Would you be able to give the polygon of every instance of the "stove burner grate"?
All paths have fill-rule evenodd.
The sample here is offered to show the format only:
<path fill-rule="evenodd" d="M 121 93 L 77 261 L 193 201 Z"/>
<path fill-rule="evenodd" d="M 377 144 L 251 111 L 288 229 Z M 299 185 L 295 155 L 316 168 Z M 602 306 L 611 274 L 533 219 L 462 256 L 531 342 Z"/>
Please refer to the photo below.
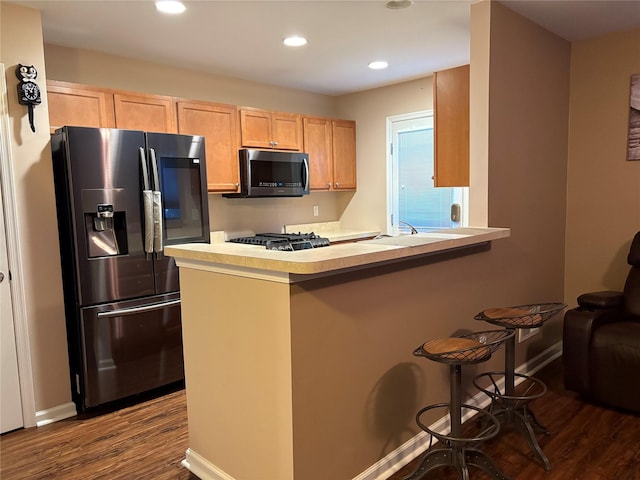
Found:
<path fill-rule="evenodd" d="M 321 237 L 313 233 L 282 234 L 276 233 L 261 233 L 254 236 L 240 237 L 228 240 L 228 242 L 265 246 L 268 250 L 288 251 L 292 251 L 316 248 L 324 247 L 330 245 L 330 241 L 326 238 Z"/>

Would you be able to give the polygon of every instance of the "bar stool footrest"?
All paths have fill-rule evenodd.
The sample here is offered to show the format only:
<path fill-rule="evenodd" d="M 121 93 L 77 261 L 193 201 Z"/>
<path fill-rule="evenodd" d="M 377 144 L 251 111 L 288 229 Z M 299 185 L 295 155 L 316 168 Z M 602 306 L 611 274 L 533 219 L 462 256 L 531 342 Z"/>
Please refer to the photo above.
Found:
<path fill-rule="evenodd" d="M 493 400 L 506 400 L 525 404 L 544 395 L 547 391 L 547 387 L 545 383 L 535 377 L 523 374 L 514 373 L 514 378 L 521 384 L 526 382 L 523 393 L 519 394 L 508 395 L 505 390 L 505 371 L 492 371 L 479 374 L 473 379 L 473 383 L 478 389 L 486 394 Z M 485 387 L 481 385 L 481 380 L 489 379 L 489 386 Z M 501 382 L 503 386 L 502 389 L 498 386 Z"/>
<path fill-rule="evenodd" d="M 452 406 L 448 403 L 439 403 L 426 406 L 419 410 L 416 415 L 416 422 L 420 428 L 448 446 L 461 446 L 459 447 L 469 446 L 475 443 L 486 441 L 496 436 L 500 430 L 500 421 L 492 414 L 478 407 L 466 404 L 461 404 L 461 410 L 468 409 L 476 411 L 482 417 L 481 419 L 487 426 L 477 435 L 473 437 L 468 437 L 454 436 L 453 432 L 448 435 L 433 430 L 421 421 L 421 416 L 427 412 L 439 408 L 445 408 L 449 409 Z"/>

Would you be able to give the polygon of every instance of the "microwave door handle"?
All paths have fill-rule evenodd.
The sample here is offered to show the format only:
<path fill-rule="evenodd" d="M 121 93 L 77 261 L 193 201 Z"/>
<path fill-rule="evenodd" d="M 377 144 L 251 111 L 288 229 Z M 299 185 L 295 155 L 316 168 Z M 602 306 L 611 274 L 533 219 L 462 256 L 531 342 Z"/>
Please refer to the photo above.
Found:
<path fill-rule="evenodd" d="M 143 205 L 144 231 L 143 233 L 144 237 L 144 250 L 148 257 L 148 255 L 153 253 L 154 224 L 153 219 L 153 195 L 149 183 L 147 164 L 144 148 L 140 147 L 139 150 L 139 156 L 141 165 L 143 181 L 143 189 L 142 193 Z"/>
<path fill-rule="evenodd" d="M 150 147 L 149 152 L 154 181 L 153 200 L 153 221 L 154 225 L 153 246 L 153 250 L 159 257 L 163 250 L 163 226 L 162 203 L 162 198 L 159 181 L 157 164 L 155 150 Z"/>
<path fill-rule="evenodd" d="M 310 179 L 309 176 L 309 171 L 308 158 L 303 158 L 303 167 L 305 172 L 304 175 L 305 180 L 304 189 L 305 191 L 309 189 L 309 183 Z"/>

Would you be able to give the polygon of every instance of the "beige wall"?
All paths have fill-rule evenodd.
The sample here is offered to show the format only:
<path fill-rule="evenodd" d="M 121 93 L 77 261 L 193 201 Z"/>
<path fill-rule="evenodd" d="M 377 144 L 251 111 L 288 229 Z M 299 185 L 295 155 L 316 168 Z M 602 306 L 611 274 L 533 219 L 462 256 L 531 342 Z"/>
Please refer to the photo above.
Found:
<path fill-rule="evenodd" d="M 469 225 L 484 227 L 488 226 L 488 197 L 489 151 L 488 147 L 489 137 L 489 104 L 490 66 L 491 48 L 490 41 L 491 3 L 487 1 L 472 4 L 470 31 L 471 35 L 470 56 L 473 61 L 470 70 L 470 164 L 469 209 Z"/>
<path fill-rule="evenodd" d="M 11 133 L 11 138 L 1 140 L 10 142 L 12 155 L 17 223 L 20 251 L 20 273 L 24 286 L 36 410 L 59 406 L 70 401 L 70 392 L 66 340 L 65 318 L 63 309 L 57 226 L 49 141 L 49 127 L 46 92 L 44 86 L 46 77 L 40 13 L 36 10 L 0 2 L 0 61 L 5 65 Z M 38 72 L 37 82 L 43 92 L 42 104 L 35 108 L 36 133 L 31 132 L 28 122 L 26 107 L 18 104 L 15 91 L 18 80 L 14 73 L 17 63 L 34 64 Z"/>
<path fill-rule="evenodd" d="M 305 282 L 292 287 L 292 345 L 295 475 L 306 480 L 351 479 L 418 433 L 413 414 L 422 406 L 448 400 L 448 367 L 411 355 L 414 348 L 428 339 L 496 327 L 472 319 L 482 309 L 494 306 L 563 300 L 566 179 L 566 147 L 568 139 L 570 44 L 498 4 L 472 6 L 472 16 L 480 9 L 480 24 L 485 23 L 485 29 L 474 29 L 484 42 L 490 24 L 491 38 L 488 69 L 491 93 L 488 103 L 487 152 L 474 152 L 486 158 L 489 183 L 487 195 L 489 225 L 511 227 L 512 237 L 493 242 L 490 250 L 479 250 L 470 255 L 452 254 Z M 381 90 L 352 95 L 347 100 L 358 118 L 370 116 L 367 141 L 381 145 L 384 115 L 402 112 L 372 104 L 383 98 Z M 545 324 L 541 334 L 515 349 L 518 364 L 561 340 L 559 316 Z M 470 396 L 476 392 L 470 381 L 474 373 L 501 368 L 504 352 L 499 350 L 488 363 L 465 368 L 464 394 Z M 366 164 L 368 178 L 382 189 L 384 182 L 378 149 L 371 148 L 373 165 Z M 359 208 L 360 188 L 345 213 Z M 318 462 L 317 458 L 331 458 L 332 462 Z"/>
<path fill-rule="evenodd" d="M 387 190 L 387 148 L 386 144 L 387 128 L 386 120 L 388 116 L 403 114 L 433 108 L 432 76 L 416 80 L 339 97 L 339 106 L 340 114 L 356 120 L 357 128 L 357 170 L 358 188 L 357 195 L 341 198 L 346 204 L 341 208 L 342 212 L 341 223 L 349 227 L 375 228 L 385 232 L 387 223 L 386 214 Z"/>
<path fill-rule="evenodd" d="M 116 56 L 93 51 L 50 45 L 44 45 L 48 79 L 67 81 L 111 88 L 174 96 L 270 109 L 327 116 L 336 114 L 336 99 L 333 97 L 200 72 Z"/>
<path fill-rule="evenodd" d="M 626 150 L 628 127 L 630 80 L 631 74 L 640 73 L 640 28 L 574 43 L 572 47 L 571 74 L 570 131 L 569 143 L 565 297 L 568 304 L 575 305 L 577 295 L 588 291 L 621 290 L 629 268 L 625 260 L 632 237 L 640 228 L 640 161 L 626 161 Z"/>
<path fill-rule="evenodd" d="M 566 208 L 566 164 L 568 131 L 570 44 L 497 3 L 492 3 L 491 14 L 489 92 L 488 183 L 488 222 L 490 226 L 505 226 L 511 228 L 512 236 L 506 244 L 511 265 L 503 272 L 510 280 L 504 293 L 513 298 L 520 296 L 536 299 L 563 300 L 564 245 Z"/>

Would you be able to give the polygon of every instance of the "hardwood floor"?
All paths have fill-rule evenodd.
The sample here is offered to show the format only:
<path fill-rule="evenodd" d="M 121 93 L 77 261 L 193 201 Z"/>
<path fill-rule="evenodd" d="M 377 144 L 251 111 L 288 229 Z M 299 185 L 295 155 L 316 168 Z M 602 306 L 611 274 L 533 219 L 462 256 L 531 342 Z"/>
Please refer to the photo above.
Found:
<path fill-rule="evenodd" d="M 530 451 L 528 444 L 520 434 L 514 431 L 503 432 L 480 447 L 489 454 L 502 471 L 513 480 L 640 480 L 640 416 L 617 411 L 584 402 L 578 395 L 564 389 L 561 359 L 556 359 L 534 376 L 545 382 L 548 388 L 547 393 L 542 397 L 533 401 L 530 405 L 539 421 L 552 432 L 548 437 L 543 434 L 536 435 L 539 443 L 552 465 L 552 470 L 548 473 Z M 447 467 L 429 471 L 428 480 L 459 479 L 456 469 Z M 418 466 L 416 460 L 386 480 L 402 480 Z M 470 479 L 475 480 L 486 480 L 493 477 L 474 467 L 470 467 Z"/>
<path fill-rule="evenodd" d="M 0 439 L 0 479 L 5 480 L 140 480 L 144 479 L 163 480 L 198 480 L 196 476 L 180 465 L 188 446 L 186 400 L 184 390 L 179 390 L 162 397 L 154 399 L 110 413 L 97 416 L 76 417 L 41 427 L 15 431 L 3 435 Z"/>
<path fill-rule="evenodd" d="M 125 480 L 197 480 L 196 476 L 187 471 L 180 463 L 188 446 L 185 393 L 181 390 L 161 397 L 98 416 L 77 417 L 45 426 L 7 433 L 0 438 L 0 479 L 5 480 L 92 480 L 96 479 Z M 524 439 L 514 432 L 507 432 L 482 447 L 512 480 L 640 480 L 640 416 L 626 414 L 586 403 L 563 388 L 561 362 L 556 360 L 536 374 L 548 385 L 548 394 L 530 404 L 540 421 L 552 431 L 550 436 L 537 436 L 553 467 L 549 473 L 533 458 Z M 430 472 L 429 480 L 458 479 L 457 472 L 447 467 Z M 411 464 L 386 480 L 399 480 L 412 471 L 415 465 Z M 486 480 L 491 477 L 471 466 L 470 476 L 472 480 Z M 255 480 L 281 480 L 277 479 L 250 479 Z"/>

